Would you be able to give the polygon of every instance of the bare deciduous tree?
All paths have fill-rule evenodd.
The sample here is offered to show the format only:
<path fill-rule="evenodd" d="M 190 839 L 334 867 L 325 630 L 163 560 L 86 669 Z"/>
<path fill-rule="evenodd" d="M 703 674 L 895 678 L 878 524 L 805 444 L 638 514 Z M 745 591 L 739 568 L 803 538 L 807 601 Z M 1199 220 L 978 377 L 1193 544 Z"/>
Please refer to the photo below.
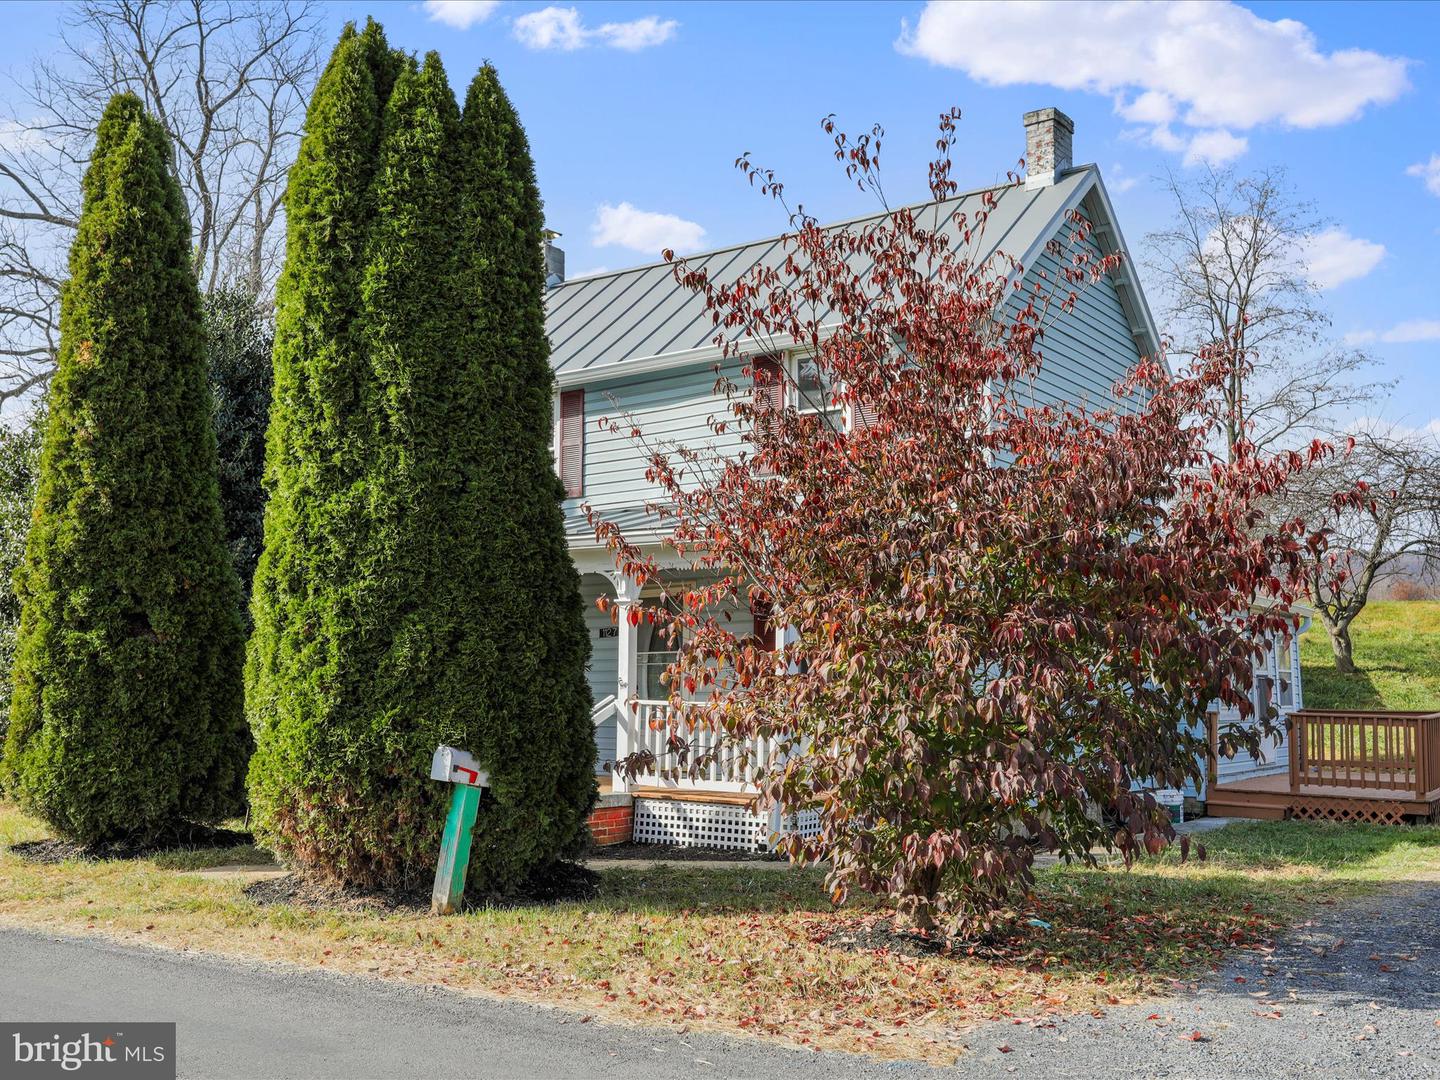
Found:
<path fill-rule="evenodd" d="M 1354 433 L 1354 446 L 1306 475 L 1292 488 L 1284 509 L 1310 523 L 1330 528 L 1328 551 L 1312 553 L 1306 583 L 1317 617 L 1328 633 L 1338 671 L 1354 672 L 1350 626 L 1369 600 L 1375 587 L 1397 573 L 1414 573 L 1417 564 L 1422 574 L 1440 572 L 1440 440 L 1433 436 L 1371 426 Z M 1364 505 L 1334 509 L 1333 492 L 1351 489 L 1359 481 L 1369 486 Z"/>
<path fill-rule="evenodd" d="M 1235 359 L 1222 393 L 1227 415 L 1225 438 L 1230 453 L 1243 436 L 1263 450 L 1294 444 L 1331 428 L 1337 417 L 1373 398 L 1382 384 L 1357 380 L 1372 363 L 1364 352 L 1335 344 L 1329 337 L 1330 322 L 1307 264 L 1307 242 L 1327 224 L 1309 204 L 1299 201 L 1279 169 L 1242 177 L 1231 171 L 1207 171 L 1198 180 L 1184 181 L 1170 174 L 1165 184 L 1176 209 L 1171 225 L 1148 236 L 1145 265 L 1163 300 L 1168 331 L 1175 338 L 1172 355 L 1193 357 L 1203 349 L 1227 345 Z"/>
<path fill-rule="evenodd" d="M 193 231 L 195 265 L 203 291 L 242 278 L 267 291 L 278 268 L 286 177 L 297 147 L 306 101 L 317 71 L 319 8 L 309 0 L 182 0 L 83 0 L 66 11 L 56 52 L 36 63 L 15 97 L 12 116 L 0 119 L 0 403 L 29 392 L 49 378 L 58 337 L 58 290 L 79 210 L 80 185 L 100 115 L 115 92 L 133 91 L 168 130 L 175 148 L 174 169 L 184 191 Z"/>

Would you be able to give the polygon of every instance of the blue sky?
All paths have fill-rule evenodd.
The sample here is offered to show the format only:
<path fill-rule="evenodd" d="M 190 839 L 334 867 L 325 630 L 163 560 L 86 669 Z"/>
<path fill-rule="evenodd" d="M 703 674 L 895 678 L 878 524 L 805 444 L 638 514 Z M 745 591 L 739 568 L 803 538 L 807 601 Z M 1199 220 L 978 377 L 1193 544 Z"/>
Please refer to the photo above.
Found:
<path fill-rule="evenodd" d="M 1243 169 L 1285 164 L 1295 185 L 1337 228 L 1316 253 L 1352 274 L 1324 292 L 1337 335 L 1365 342 L 1399 384 L 1384 412 L 1415 427 L 1440 420 L 1440 4 L 1016 5 L 628 3 L 506 3 L 333 3 L 326 9 L 336 34 L 346 19 L 375 15 L 398 47 L 440 51 L 458 93 L 484 59 L 495 62 L 528 128 L 551 226 L 561 231 L 571 274 L 653 261 L 663 245 L 714 247 L 781 231 L 782 213 L 742 182 L 732 163 L 743 150 L 780 173 L 791 196 L 824 219 L 845 217 L 875 208 L 838 173 L 818 119 L 834 111 L 847 131 L 884 123 L 886 188 L 896 203 L 923 198 L 936 114 L 954 104 L 964 110 L 956 176 L 966 188 L 1000 180 L 1023 151 L 1022 112 L 1055 104 L 1076 120 L 1075 160 L 1099 163 L 1132 247 L 1167 217 L 1168 205 L 1152 178 L 1169 168 L 1183 174 L 1208 157 Z M 8 5 L 0 68 L 17 74 L 48 45 L 59 11 L 50 4 Z"/>

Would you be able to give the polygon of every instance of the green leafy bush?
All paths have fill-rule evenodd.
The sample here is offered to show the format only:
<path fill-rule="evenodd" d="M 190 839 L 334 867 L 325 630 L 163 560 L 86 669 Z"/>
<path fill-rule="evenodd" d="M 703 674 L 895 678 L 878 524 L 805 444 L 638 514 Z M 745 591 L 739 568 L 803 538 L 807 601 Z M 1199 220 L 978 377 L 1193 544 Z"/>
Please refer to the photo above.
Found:
<path fill-rule="evenodd" d="M 16 587 L 22 610 L 3 770 L 8 791 L 63 834 L 84 843 L 157 837 L 187 822 L 210 822 L 240 811 L 250 739 L 242 715 L 240 590 L 224 544 L 200 299 L 189 257 L 189 226 L 180 189 L 168 169 L 170 140 L 133 95 L 121 94 L 106 109 L 85 181 L 83 207 L 61 300 L 61 349 L 50 395 L 33 521 Z"/>
<path fill-rule="evenodd" d="M 226 540 L 244 595 L 248 596 L 263 539 L 265 433 L 271 406 L 273 327 L 263 304 L 252 287 L 223 285 L 204 298 L 204 309 L 210 384 L 219 461 L 219 490 L 226 531 Z"/>

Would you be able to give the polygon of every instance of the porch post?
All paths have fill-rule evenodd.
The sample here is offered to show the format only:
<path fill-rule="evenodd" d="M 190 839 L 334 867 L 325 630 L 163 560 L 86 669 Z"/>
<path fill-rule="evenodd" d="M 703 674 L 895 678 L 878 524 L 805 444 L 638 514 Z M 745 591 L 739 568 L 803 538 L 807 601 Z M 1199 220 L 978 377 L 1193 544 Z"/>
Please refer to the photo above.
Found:
<path fill-rule="evenodd" d="M 775 838 L 780 834 L 784 823 L 784 818 L 778 805 L 772 805 L 769 810 L 769 824 L 771 838 L 767 846 L 772 852 L 776 847 Z M 779 647 L 783 647 L 798 639 L 798 631 L 792 624 L 785 624 L 777 628 L 776 640 Z M 789 669 L 792 673 L 796 670 L 793 665 Z"/>
<path fill-rule="evenodd" d="M 632 703 L 638 693 L 638 627 L 632 624 L 629 617 L 639 602 L 639 588 L 631 578 L 618 572 L 607 574 L 614 585 L 618 618 L 618 677 L 615 710 L 616 714 L 616 759 L 620 761 L 635 750 L 631 736 L 636 717 Z M 625 792 L 630 785 L 617 771 L 612 776 L 612 791 Z"/>

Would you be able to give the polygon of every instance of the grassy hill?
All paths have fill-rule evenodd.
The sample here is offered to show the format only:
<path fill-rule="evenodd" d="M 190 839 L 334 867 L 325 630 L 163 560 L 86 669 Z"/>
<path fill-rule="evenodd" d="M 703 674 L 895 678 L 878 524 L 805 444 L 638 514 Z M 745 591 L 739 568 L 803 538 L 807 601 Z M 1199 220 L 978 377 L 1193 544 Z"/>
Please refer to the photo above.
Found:
<path fill-rule="evenodd" d="M 1312 708 L 1361 709 L 1440 710 L 1440 601 L 1372 601 L 1356 620 L 1351 629 L 1357 673 L 1344 676 L 1335 670 L 1327 635 L 1317 621 L 1301 640 L 1304 704 Z"/>

